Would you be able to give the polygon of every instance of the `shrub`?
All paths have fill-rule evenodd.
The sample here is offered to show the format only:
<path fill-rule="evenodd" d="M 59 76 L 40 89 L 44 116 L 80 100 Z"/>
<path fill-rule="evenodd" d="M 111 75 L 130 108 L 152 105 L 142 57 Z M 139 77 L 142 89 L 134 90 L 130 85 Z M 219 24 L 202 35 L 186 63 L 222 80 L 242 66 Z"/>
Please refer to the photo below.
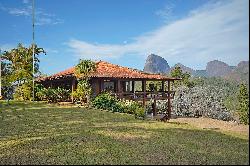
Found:
<path fill-rule="evenodd" d="M 49 87 L 49 88 L 45 90 L 46 100 L 49 102 L 56 102 L 57 100 L 56 90 L 52 88 Z"/>
<path fill-rule="evenodd" d="M 126 113 L 126 105 L 121 101 L 116 101 L 118 102 L 114 103 L 114 106 L 113 104 L 111 108 L 112 112 L 114 112 Z"/>
<path fill-rule="evenodd" d="M 62 88 L 59 87 L 55 89 L 48 87 L 50 88 L 45 88 L 42 86 L 38 87 L 37 86 L 36 97 L 38 100 L 46 101 L 45 100 L 49 102 L 56 102 L 68 100 L 70 96 L 69 90 Z"/>
<path fill-rule="evenodd" d="M 65 101 L 69 99 L 70 95 L 69 90 L 62 88 L 58 87 L 55 91 L 56 97 L 58 102 L 59 101 Z"/>
<path fill-rule="evenodd" d="M 32 87 L 30 83 L 23 83 L 23 84 L 15 88 L 14 96 L 13 94 L 15 100 L 22 100 L 20 101 L 27 100 L 31 100 L 32 98 Z"/>
<path fill-rule="evenodd" d="M 141 108 L 140 104 L 138 102 L 132 101 L 126 101 L 126 113 L 131 114 L 135 114 L 137 110 Z"/>
<path fill-rule="evenodd" d="M 109 93 L 103 93 L 101 94 L 96 97 L 95 98 L 92 102 L 92 105 L 97 108 L 100 109 L 104 109 L 111 110 L 112 112 L 112 107 L 115 106 L 115 105 L 118 100 L 110 95 Z"/>
<path fill-rule="evenodd" d="M 145 116 L 145 109 L 142 107 L 137 107 L 137 110 L 136 108 L 134 113 L 136 118 L 142 117 L 143 119 Z"/>
<path fill-rule="evenodd" d="M 81 102 L 86 101 L 86 99 L 88 103 L 88 98 L 90 95 L 92 91 L 91 87 L 88 80 L 87 79 L 85 80 L 79 80 L 77 86 L 76 90 L 73 93 L 74 99 L 79 100 Z"/>
<path fill-rule="evenodd" d="M 36 84 L 35 87 L 35 100 L 41 100 L 42 101 L 46 99 L 46 95 L 45 92 L 46 88 L 41 84 Z"/>
<path fill-rule="evenodd" d="M 103 93 L 94 98 L 93 102 L 92 100 L 92 105 L 97 108 L 99 109 L 103 109 L 108 110 L 114 112 L 126 113 L 131 114 L 135 114 L 136 117 L 144 117 L 144 108 L 141 107 L 140 104 L 134 101 L 120 100 L 112 96 L 108 93 Z"/>
<path fill-rule="evenodd" d="M 175 114 L 178 116 L 193 116 L 191 117 L 201 116 L 208 117 L 221 120 L 230 121 L 228 120 L 233 120 L 233 114 L 227 110 L 227 109 L 224 105 L 224 99 L 225 93 L 223 89 L 215 86 L 211 86 L 207 85 L 208 86 L 199 86 L 192 88 L 182 87 L 178 87 L 176 93 L 175 92 L 175 97 L 172 103 L 174 115 Z"/>
<path fill-rule="evenodd" d="M 157 100 L 156 103 L 156 108 L 157 114 L 165 114 L 167 111 L 167 100 Z M 147 103 L 146 108 L 147 114 L 151 114 L 153 111 L 153 106 L 154 100 L 152 99 Z"/>

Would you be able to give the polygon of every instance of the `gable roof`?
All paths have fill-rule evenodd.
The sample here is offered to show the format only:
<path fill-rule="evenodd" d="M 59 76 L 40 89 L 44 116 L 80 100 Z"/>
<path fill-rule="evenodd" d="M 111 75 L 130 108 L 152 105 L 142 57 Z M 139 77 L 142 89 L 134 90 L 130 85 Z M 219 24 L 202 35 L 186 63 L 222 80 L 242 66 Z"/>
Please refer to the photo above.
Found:
<path fill-rule="evenodd" d="M 145 72 L 134 69 L 129 68 L 127 67 L 123 67 L 118 65 L 112 64 L 108 62 L 103 61 L 99 61 L 97 62 L 96 63 L 96 71 L 92 73 L 91 73 L 90 77 L 111 78 L 116 78 L 135 79 L 143 79 L 162 80 L 180 80 L 177 78 L 172 78 L 168 77 L 158 74 L 153 74 L 145 73 Z M 65 70 L 47 77 L 41 78 L 37 81 L 42 81 L 51 80 L 74 76 L 74 73 L 75 67 L 71 67 L 71 68 Z"/>

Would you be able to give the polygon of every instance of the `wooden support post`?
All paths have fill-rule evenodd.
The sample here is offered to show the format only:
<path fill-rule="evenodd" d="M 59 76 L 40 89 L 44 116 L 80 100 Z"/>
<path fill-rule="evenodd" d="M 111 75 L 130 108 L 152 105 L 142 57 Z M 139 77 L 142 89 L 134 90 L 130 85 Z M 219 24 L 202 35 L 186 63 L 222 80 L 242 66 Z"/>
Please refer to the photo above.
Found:
<path fill-rule="evenodd" d="M 117 81 L 117 88 L 118 98 L 121 98 L 121 83 L 119 79 Z"/>
<path fill-rule="evenodd" d="M 132 81 L 132 92 L 135 93 L 135 81 Z"/>
<path fill-rule="evenodd" d="M 99 82 L 100 89 L 99 87 L 100 94 L 103 90 L 104 86 L 104 80 L 100 79 Z"/>
<path fill-rule="evenodd" d="M 170 79 L 168 82 L 168 119 L 172 118 L 171 117 L 171 105 L 170 96 L 171 98 L 170 93 L 171 89 L 170 88 Z"/>
<path fill-rule="evenodd" d="M 153 111 L 153 116 L 156 116 L 156 96 L 154 94 L 154 98 Z"/>
<path fill-rule="evenodd" d="M 164 85 L 165 81 L 160 82 L 162 83 L 162 92 L 164 92 Z"/>
<path fill-rule="evenodd" d="M 146 94 L 146 80 L 142 80 L 142 84 L 143 98 L 143 104 L 144 108 L 146 104 L 146 98 L 145 100 Z"/>
<path fill-rule="evenodd" d="M 76 82 L 75 78 L 73 78 L 71 88 L 72 92 L 71 96 L 72 104 L 74 101 L 73 93 L 76 87 Z"/>
<path fill-rule="evenodd" d="M 168 105 L 167 114 L 165 116 L 160 119 L 165 122 L 171 118 L 171 104 L 170 97 L 171 99 L 170 92 L 171 88 L 170 87 L 170 80 L 166 81 L 168 82 L 167 95 L 167 101 Z"/>

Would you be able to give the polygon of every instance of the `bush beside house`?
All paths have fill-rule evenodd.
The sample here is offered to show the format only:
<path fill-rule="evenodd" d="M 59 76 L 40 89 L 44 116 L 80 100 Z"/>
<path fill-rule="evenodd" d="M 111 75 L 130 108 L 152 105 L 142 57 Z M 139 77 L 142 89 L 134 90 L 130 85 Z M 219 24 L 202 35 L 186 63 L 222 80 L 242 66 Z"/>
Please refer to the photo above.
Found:
<path fill-rule="evenodd" d="M 37 85 L 35 91 L 36 89 L 36 100 L 45 101 L 49 101 L 47 102 L 53 103 L 57 102 L 66 101 L 70 99 L 70 91 L 66 89 L 62 88 L 59 87 L 54 89 L 55 88 L 45 88 L 41 85 Z"/>
<path fill-rule="evenodd" d="M 130 114 L 134 114 L 136 118 L 142 117 L 143 119 L 145 115 L 145 111 L 144 109 L 138 102 L 125 100 L 120 100 L 112 96 L 108 93 L 102 93 L 93 99 L 92 103 L 93 107 L 94 107 L 98 109 L 102 109 L 114 112 L 126 113 Z"/>

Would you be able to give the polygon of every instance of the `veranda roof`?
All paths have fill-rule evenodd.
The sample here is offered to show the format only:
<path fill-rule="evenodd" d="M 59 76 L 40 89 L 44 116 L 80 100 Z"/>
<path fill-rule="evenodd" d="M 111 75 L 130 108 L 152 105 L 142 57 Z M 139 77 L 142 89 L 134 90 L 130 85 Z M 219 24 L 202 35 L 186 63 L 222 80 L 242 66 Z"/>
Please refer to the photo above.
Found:
<path fill-rule="evenodd" d="M 96 67 L 97 67 L 95 72 L 91 73 L 90 77 L 109 78 L 114 78 L 133 79 L 141 79 L 160 80 L 179 80 L 179 78 L 174 78 L 168 77 L 158 74 L 153 74 L 145 73 L 145 72 L 134 69 L 113 64 L 103 61 L 99 61 L 97 62 L 96 63 Z M 73 68 L 70 68 L 60 72 L 47 77 L 37 79 L 39 80 L 37 81 L 42 81 L 58 79 L 68 77 L 73 77 L 74 75 L 74 73 L 75 67 L 71 67 Z"/>

